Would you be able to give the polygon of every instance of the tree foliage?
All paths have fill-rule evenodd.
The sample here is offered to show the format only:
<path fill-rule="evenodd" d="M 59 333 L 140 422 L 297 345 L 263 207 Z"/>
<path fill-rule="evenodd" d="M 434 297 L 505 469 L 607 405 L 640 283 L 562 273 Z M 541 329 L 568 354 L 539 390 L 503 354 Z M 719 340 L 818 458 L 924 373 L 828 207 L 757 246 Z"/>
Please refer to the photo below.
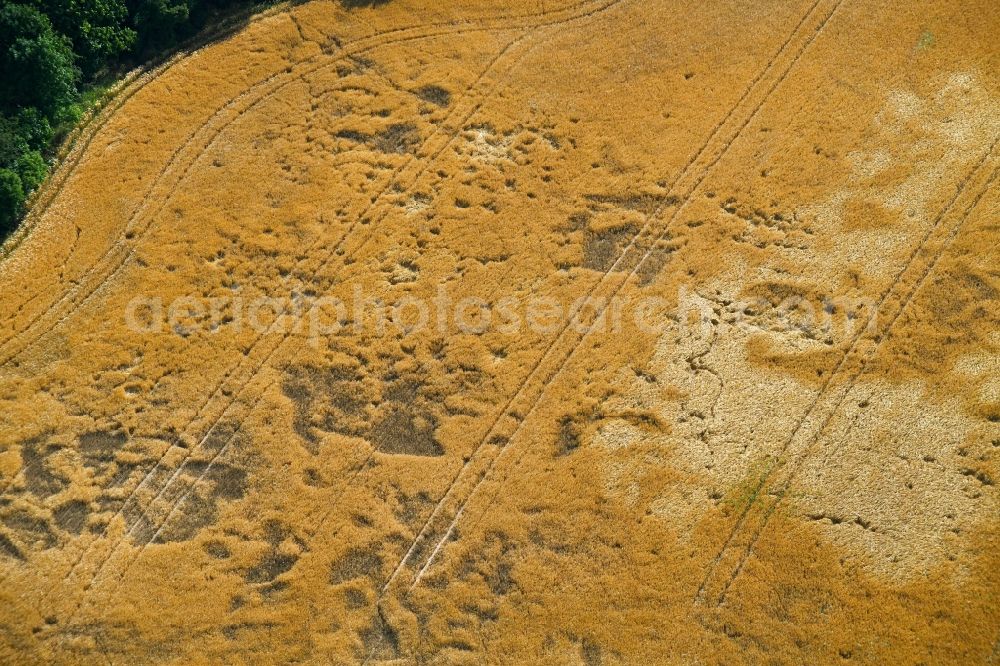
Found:
<path fill-rule="evenodd" d="M 8 169 L 0 168 L 0 233 L 5 235 L 14 229 L 21 213 L 25 196 L 20 178 L 16 173 Z"/>
<path fill-rule="evenodd" d="M 190 19 L 193 0 L 131 0 L 135 24 L 142 36 L 140 41 L 139 48 L 144 51 L 161 48 L 173 43 L 182 36 L 185 27 Z"/>
<path fill-rule="evenodd" d="M 32 4 L 48 16 L 56 30 L 70 39 L 78 59 L 78 65 L 85 76 L 91 76 L 112 60 L 131 50 L 136 42 L 137 34 L 131 25 L 127 6 L 123 0 L 31 0 Z"/>
<path fill-rule="evenodd" d="M 20 4 L 6 4 L 0 8 L 0 102 L 5 112 L 16 112 L 21 108 L 35 108 L 50 119 L 56 118 L 60 110 L 71 104 L 75 96 L 78 72 L 74 64 L 74 56 L 70 39 L 55 32 L 48 18 L 32 6 Z"/>

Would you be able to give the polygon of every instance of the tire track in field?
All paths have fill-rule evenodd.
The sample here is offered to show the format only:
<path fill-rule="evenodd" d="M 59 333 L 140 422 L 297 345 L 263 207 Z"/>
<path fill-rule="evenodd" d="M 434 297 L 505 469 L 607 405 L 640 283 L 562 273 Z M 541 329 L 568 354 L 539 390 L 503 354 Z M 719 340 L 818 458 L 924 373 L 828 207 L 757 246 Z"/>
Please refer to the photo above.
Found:
<path fill-rule="evenodd" d="M 497 83 L 488 94 L 482 96 L 473 106 L 473 107 L 456 127 L 455 131 L 439 149 L 431 156 L 426 161 L 418 170 L 414 176 L 414 180 L 418 179 L 437 159 L 448 147 L 460 133 L 463 127 L 467 124 L 469 119 L 480 109 L 485 101 L 499 86 Z M 622 2 L 622 0 L 616 0 L 606 1 L 597 4 L 596 8 L 566 19 L 543 24 L 544 27 L 559 26 L 569 21 L 588 17 L 605 10 Z M 211 466 L 224 454 L 225 448 L 237 434 L 237 430 L 228 435 L 223 446 L 213 457 L 209 464 L 199 477 L 192 483 L 188 490 L 178 502 L 186 498 L 194 487 L 210 470 Z M 497 63 L 514 44 L 524 39 L 528 35 L 525 34 L 510 43 L 498 54 L 479 78 L 475 85 L 482 81 L 491 68 Z M 225 410 L 214 422 L 202 440 L 203 443 L 209 436 L 212 430 L 219 425 L 225 415 Z M 347 257 L 353 257 L 355 253 L 360 251 L 368 241 L 375 236 L 370 234 L 362 241 L 360 245 L 351 252 Z M 510 69 L 513 69 L 528 53 L 524 53 L 511 65 Z M 377 222 L 382 220 L 388 215 L 388 211 L 376 220 L 371 221 L 372 227 Z M 252 411 L 261 400 L 259 396 L 247 411 Z M 258 396 L 265 394 L 269 388 L 274 384 L 272 383 L 259 392 Z M 149 544 L 159 532 L 159 528 L 157 533 L 143 544 L 142 548 Z M 396 183 L 391 181 L 386 187 L 384 191 L 391 189 Z M 247 381 L 247 385 L 257 375 L 256 370 Z M 287 334 L 279 343 L 279 347 L 288 338 Z M 236 402 L 232 400 L 227 407 L 226 411 Z M 266 359 L 257 370 L 258 372 L 269 359 Z M 171 513 L 177 508 L 178 504 L 176 503 L 170 511 Z M 361 214 L 362 219 L 368 212 L 367 210 Z M 180 470 L 173 475 L 172 479 L 177 477 Z M 246 384 L 240 389 L 240 393 L 246 388 Z M 326 260 L 328 260 L 333 253 L 332 251 Z M 169 515 L 162 521 L 165 523 Z M 333 248 L 335 253 L 337 248 Z M 274 351 L 278 351 L 276 346 Z M 372 457 L 373 456 L 369 456 L 369 461 Z M 161 524 L 160 529 L 164 526 Z"/>
<path fill-rule="evenodd" d="M 574 319 L 572 315 L 516 392 L 509 400 L 467 461 L 459 469 L 447 491 L 433 511 L 383 587 L 379 599 L 383 597 L 409 562 L 415 565 L 407 592 L 418 583 L 454 530 L 472 496 L 493 470 L 513 439 L 541 402 L 546 390 L 557 377 L 588 335 L 571 329 Z M 601 305 L 583 328 L 587 330 L 603 316 L 608 306 L 666 236 L 671 224 L 690 202 L 692 196 L 790 72 L 823 30 L 844 0 L 826 0 L 830 11 L 816 11 L 825 1 L 818 0 L 813 3 L 763 70 L 748 85 L 747 90 L 708 138 L 671 187 L 672 193 L 691 172 L 693 181 L 679 197 L 680 203 L 662 225 L 663 229 L 656 234 L 654 225 L 661 211 L 656 211 L 587 296 L 590 300 L 620 264 L 623 271 L 630 251 L 642 251 L 639 239 L 647 230 L 655 237 L 643 254 L 621 280 L 597 297 Z M 803 39 L 802 43 L 787 62 L 770 85 L 764 84 L 765 92 L 751 108 L 729 138 L 723 140 L 718 151 L 704 158 L 713 140 L 726 122 L 734 118 L 741 105 L 751 97 L 755 89 L 796 39 Z M 568 348 L 553 357 L 555 366 L 546 373 L 543 369 L 546 360 L 568 332 Z M 541 380 L 532 397 L 526 391 L 537 372 Z M 524 394 L 527 403 L 520 407 L 517 400 Z M 696 165 L 702 158 L 708 159 L 704 166 Z M 798 34 L 807 25 L 813 29 Z M 468 486 L 465 490 L 455 490 L 462 485 Z"/>
<path fill-rule="evenodd" d="M 173 512 L 188 495 L 198 482 L 207 475 L 213 465 L 225 452 L 225 451 L 232 439 L 238 433 L 235 431 L 230 434 L 223 446 L 213 457 L 206 468 L 203 471 L 191 484 L 182 497 L 178 498 L 161 523 L 160 528 L 165 524 L 167 520 Z M 462 123 L 460 123 L 455 132 L 448 140 L 419 170 L 415 177 L 419 177 L 436 159 L 448 146 L 461 131 L 468 118 L 472 116 L 481 106 L 484 100 L 480 99 L 474 106 L 474 107 L 466 116 Z M 590 15 L 620 2 L 622 0 L 615 0 L 611 2 L 598 3 L 598 8 L 585 12 L 586 15 Z M 140 548 L 139 552 L 132 561 L 134 561 L 145 548 L 155 537 L 159 532 L 159 528 L 156 534 L 146 540 Z M 559 24 L 572 19 L 573 17 L 559 21 L 554 21 L 544 25 L 551 25 Z M 220 422 L 225 413 L 224 411 L 216 420 L 212 427 L 213 429 Z M 504 51 L 499 54 L 490 67 L 501 57 L 506 50 L 510 48 L 511 44 L 508 44 Z M 127 571 L 127 566 L 126 566 L 119 577 L 119 584 L 124 578 L 124 576 Z M 359 251 L 372 236 L 368 236 L 357 249 Z M 178 471 L 171 477 L 170 481 L 172 481 L 179 475 L 180 469 L 178 467 Z M 260 401 L 259 397 L 250 408 L 251 411 Z M 386 188 L 387 191 L 394 183 L 390 183 Z M 234 401 L 230 401 L 230 406 L 234 405 Z M 266 393 L 266 388 L 259 395 Z M 273 350 L 277 352 L 277 347 Z M 266 363 L 268 359 L 265 359 L 264 363 Z M 155 499 L 159 498 L 159 493 Z M 381 219 L 382 219 L 386 216 L 383 215 Z M 331 257 L 328 255 L 327 260 Z M 252 377 L 256 375 L 256 371 Z M 497 86 L 494 86 L 494 91 Z M 486 72 L 484 72 L 485 77 Z M 279 343 L 280 348 L 281 343 Z"/>
<path fill-rule="evenodd" d="M 202 154 L 207 151 L 221 133 L 244 114 L 295 81 L 350 57 L 393 43 L 478 31 L 483 32 L 530 27 L 532 19 L 570 12 L 588 5 L 599 5 L 602 0 L 586 0 L 560 9 L 521 15 L 510 19 L 494 18 L 456 23 L 442 22 L 420 26 L 390 29 L 340 45 L 337 58 L 331 62 L 322 62 L 320 58 L 331 54 L 324 52 L 311 56 L 267 77 L 228 102 L 196 129 L 186 142 L 174 150 L 168 161 L 153 180 L 146 194 L 124 225 L 125 237 L 112 244 L 59 298 L 30 320 L 24 328 L 0 344 L 0 366 L 8 364 L 55 327 L 62 325 L 74 311 L 85 303 L 131 259 L 138 244 L 167 203 L 169 194 L 176 189 Z M 211 135 L 207 142 L 183 168 L 174 185 L 168 184 L 164 196 L 152 197 L 153 191 L 174 167 L 180 156 L 204 129 Z M 208 128 L 215 119 L 258 90 L 273 84 L 277 85 L 252 101 L 232 118 L 226 121 L 213 133 Z M 162 203 L 138 230 L 129 229 L 154 199 Z M 293 68 L 309 65 L 299 72 Z"/>
<path fill-rule="evenodd" d="M 353 484 L 355 479 L 370 466 L 374 459 L 376 451 L 374 448 L 365 459 L 358 464 L 348 478 L 342 485 L 341 489 L 314 527 L 307 532 L 305 539 L 306 544 L 311 541 L 333 513 L 342 498 Z M 615 2 L 593 12 L 569 19 L 574 20 L 585 19 L 611 8 L 619 3 Z M 531 51 L 539 45 L 535 43 L 518 60 L 518 62 L 529 55 Z"/>
<path fill-rule="evenodd" d="M 251 101 L 247 107 L 221 125 L 186 166 L 177 180 L 162 198 L 159 208 L 147 218 L 146 225 L 137 233 L 127 229 L 151 199 L 147 194 L 144 201 L 133 213 L 126 224 L 126 233 L 133 233 L 133 242 L 120 258 L 118 264 L 106 275 L 67 313 L 53 324 L 44 327 L 36 338 L 20 349 L 0 360 L 0 367 L 15 358 L 43 335 L 64 322 L 102 286 L 121 270 L 132 256 L 143 236 L 170 201 L 172 195 L 195 166 L 202 155 L 211 149 L 217 139 L 229 126 L 258 105 L 271 98 L 287 86 L 309 75 L 351 59 L 362 53 L 390 44 L 458 33 L 485 31 L 501 31 L 509 28 L 487 26 L 501 24 L 497 18 L 484 20 L 483 25 L 473 21 L 454 23 L 441 23 L 388 30 L 342 45 L 339 55 L 333 60 L 308 69 L 287 80 L 281 80 L 291 73 L 286 69 L 268 77 L 229 102 L 196 130 L 195 135 L 208 127 L 223 110 L 230 108 L 254 90 L 278 79 L 279 85 Z M 521 27 L 524 20 L 561 14 L 589 5 L 603 6 L 609 0 L 588 0 L 561 9 L 522 15 L 507 20 L 515 25 L 514 29 Z M 150 192 L 194 139 L 194 134 L 188 141 L 174 152 L 171 158 L 151 185 Z M 228 372 L 214 388 L 211 397 L 215 396 L 229 377 Z M 5 493 L 18 478 L 14 477 L 0 490 L 0 494 Z M 383 43 L 376 40 L 397 34 L 402 36 Z M 33 321 L 33 324 L 53 310 L 58 303 L 54 303 L 48 310 Z M 103 259 L 122 246 L 110 246 Z M 308 62 L 319 58 L 321 54 L 300 62 Z M 429 29 L 433 31 L 425 34 L 418 31 Z M 204 402 L 199 406 L 197 415 L 204 406 Z M 0 354 L 4 354 L 3 345 L 0 345 Z M 87 273 L 94 270 L 96 263 Z"/>
<path fill-rule="evenodd" d="M 184 463 L 196 449 L 200 448 L 218 425 L 229 409 L 235 402 L 239 394 L 243 392 L 251 380 L 258 374 L 259 370 L 263 367 L 285 342 L 289 338 L 290 334 L 286 333 L 272 350 L 266 354 L 262 361 L 258 364 L 256 368 L 242 385 L 238 392 L 229 392 L 229 395 L 236 396 L 228 401 L 228 404 L 208 428 L 208 430 L 197 446 L 191 449 L 186 449 L 182 447 L 178 447 L 185 451 L 177 469 L 167 482 L 156 495 L 153 500 L 140 517 L 140 519 L 144 519 L 152 505 L 163 493 L 173 480 L 177 478 Z M 537 22 L 537 24 L 531 27 L 536 28 L 547 26 L 558 25 L 582 16 L 588 16 L 608 8 L 621 2 L 623 0 L 602 0 L 599 2 L 593 2 L 581 3 L 572 7 L 575 13 L 569 12 L 565 8 L 558 10 L 541 14 L 543 20 Z M 420 167 L 415 177 L 419 177 L 427 168 L 429 164 L 433 162 L 436 157 L 441 154 L 460 132 L 465 122 L 465 120 L 456 127 L 454 134 L 437 150 L 432 158 L 425 161 L 423 167 Z M 341 255 L 345 254 L 341 249 L 342 244 L 350 234 L 350 230 L 339 243 L 328 251 L 325 257 L 321 262 L 317 269 L 322 268 L 332 259 L 334 255 Z M 89 589 L 103 570 L 106 564 L 117 551 L 121 541 L 113 547 L 112 553 L 99 564 L 97 572 L 93 575 L 85 586 L 84 593 Z M 153 469 L 143 479 L 139 484 L 126 499 L 126 503 L 136 496 L 136 494 L 142 485 L 151 478 L 156 468 Z M 478 110 L 485 99 L 480 98 L 475 104 L 470 112 L 466 115 L 466 119 Z M 482 74 L 476 85 L 485 78 L 486 75 L 503 54 L 502 52 L 493 61 L 487 71 Z M 395 177 L 384 189 L 383 193 L 399 182 Z M 461 32 L 488 30 L 485 28 L 476 26 Z M 367 241 L 373 236 L 370 234 L 356 249 L 362 248 Z M 170 450 L 169 448 L 160 459 L 157 464 L 157 466 L 165 459 Z M 411 161 L 397 170 L 397 174 L 409 165 L 413 163 L 413 157 Z M 73 615 L 82 606 L 83 598 L 73 611 Z M 560 16 L 565 16 L 568 12 L 570 15 L 565 18 L 550 19 L 547 17 Z M 213 459 L 213 463 L 222 453 L 224 449 L 220 449 Z M 519 29 L 515 28 L 497 28 L 498 31 Z M 124 504 L 115 517 L 123 513 L 125 507 Z M 137 522 L 133 523 L 128 529 L 129 535 Z M 85 555 L 84 553 L 74 566 L 74 570 Z M 196 481 L 201 479 L 208 470 L 207 467 L 203 473 Z M 359 220 L 364 219 L 367 212 L 361 214 Z M 257 338 L 258 343 L 267 333 Z M 588 7 L 582 11 L 577 11 L 581 7 Z M 369 210 L 374 207 L 374 202 L 369 206 Z M 197 419 L 197 415 L 189 424 L 193 423 Z M 499 82 L 494 86 L 494 90 L 499 86 Z M 218 393 L 219 388 L 209 399 Z M 228 444 L 231 438 L 226 441 L 225 448 Z M 271 326 L 273 327 L 279 322 L 277 321 Z M 371 223 L 370 228 L 376 226 Z M 121 578 L 123 578 L 125 571 L 123 571 Z M 355 226 L 361 225 L 358 221 Z M 247 359 L 251 355 L 247 353 Z M 256 347 L 257 343 L 253 345 Z"/>
<path fill-rule="evenodd" d="M 695 595 L 695 602 L 717 607 L 723 603 L 730 587 L 739 575 L 764 529 L 798 473 L 844 401 L 896 323 L 961 229 L 965 221 L 997 179 L 999 172 L 996 168 L 974 196 L 968 186 L 988 172 L 989 159 L 997 145 L 995 140 L 985 154 L 959 183 L 954 194 L 947 202 L 872 310 L 867 323 L 856 336 L 781 448 L 774 463 L 770 465 L 755 485 L 746 504 L 720 550 L 712 560 Z M 967 195 L 973 199 L 950 227 L 945 223 L 959 201 Z M 829 400 L 824 400 L 834 381 L 843 372 L 850 373 L 846 381 Z M 886 303 L 892 313 L 883 328 L 873 326 Z M 927 245 L 940 242 L 940 247 L 930 253 L 922 271 L 918 260 L 927 255 Z M 775 482 L 774 489 L 764 492 L 772 476 L 784 469 L 790 470 Z M 765 506 L 757 510 L 757 497 L 766 496 Z M 727 559 L 730 567 L 722 568 Z"/>
<path fill-rule="evenodd" d="M 417 180 L 426 170 L 431 162 L 432 164 L 455 138 L 469 118 L 481 107 L 484 99 L 480 99 L 475 103 L 474 107 L 465 117 L 462 122 L 457 126 L 455 131 L 440 148 L 428 160 L 427 164 L 419 168 L 417 173 L 412 177 Z M 369 240 L 374 237 L 373 233 L 366 236 L 359 246 L 353 250 L 351 254 L 347 255 L 340 249 L 353 229 L 341 239 L 336 246 L 329 251 L 316 270 L 324 268 L 326 263 L 332 258 L 334 254 L 343 255 L 346 257 L 345 261 L 350 260 L 356 252 L 360 251 Z M 269 359 L 288 338 L 290 334 L 285 334 L 278 344 L 256 368 L 247 379 L 245 383 L 240 387 L 239 392 L 243 391 L 247 383 L 252 380 Z M 601 11 L 622 1 L 623 0 L 603 0 L 600 2 L 579 3 L 582 5 L 586 4 L 597 5 L 597 9 L 587 11 L 584 15 L 589 16 L 597 11 Z M 472 87 L 474 87 L 479 84 L 504 54 L 503 50 L 489 65 Z M 218 425 L 225 413 L 225 410 L 213 422 L 204 436 L 199 443 L 200 446 L 209 436 L 214 428 Z M 399 181 L 394 179 L 389 182 L 376 198 L 376 200 L 386 192 L 399 184 Z M 366 209 L 359 214 L 359 220 L 364 220 L 367 215 L 375 206 L 374 200 Z M 369 223 L 372 227 L 388 215 L 388 211 L 379 218 L 374 220 Z M 541 24 L 544 25 L 557 25 L 565 21 L 572 20 L 572 18 Z M 551 12 L 545 13 L 540 15 L 557 14 L 565 13 L 565 9 Z M 412 157 L 410 162 L 397 170 L 397 174 L 407 167 L 414 161 Z M 212 395 L 210 399 L 220 391 L 222 381 L 220 385 Z M 236 400 L 231 400 L 225 409 L 229 408 Z M 275 321 L 272 327 L 277 328 L 279 322 Z M 185 429 L 193 423 L 194 419 L 185 428 Z M 442 125 L 446 124 L 447 120 L 441 123 Z M 428 143 L 433 136 L 428 138 Z M 434 135 L 437 136 L 437 128 Z M 360 224 L 354 224 L 355 228 Z M 498 87 L 499 86 L 494 86 L 494 90 Z M 576 4 L 574 7 L 580 6 Z M 267 335 L 268 331 L 263 335 Z M 258 340 L 264 336 L 260 336 Z M 364 222 L 359 223 L 364 225 Z"/>
<path fill-rule="evenodd" d="M 130 524 L 126 521 L 126 531 L 121 540 L 114 544 L 108 558 L 114 555 L 121 542 L 133 535 L 136 527 L 146 519 L 149 511 L 186 467 L 189 457 L 203 448 L 239 396 L 262 369 L 278 351 L 287 337 L 287 332 L 278 344 L 266 351 L 263 359 L 253 367 L 249 376 L 241 382 L 238 392 L 226 391 L 222 388 L 233 374 L 244 366 L 242 360 L 229 368 L 214 389 L 200 405 L 195 415 L 182 429 L 182 434 L 175 438 L 174 444 L 158 459 L 156 463 L 129 494 L 116 514 L 112 517 L 112 521 L 120 515 L 124 516 L 131 500 L 135 500 L 138 505 L 137 494 L 159 469 L 169 452 L 175 447 L 189 453 L 181 453 L 183 457 L 166 483 L 157 490 L 149 505 L 145 509 L 136 506 L 140 513 Z M 195 447 L 186 448 L 178 445 L 182 438 L 220 392 L 224 395 L 235 395 L 214 420 L 207 416 L 212 422 Z M 405 165 L 396 169 L 392 177 L 367 206 L 357 217 L 355 221 L 327 254 L 324 262 L 333 257 L 341 248 L 351 234 L 385 194 L 396 184 L 399 173 L 405 168 Z M 258 344 L 269 334 L 277 330 L 282 320 L 279 316 L 266 331 L 257 338 L 252 346 L 251 351 L 257 348 Z M 70 572 L 72 576 L 76 567 L 87 553 L 86 548 Z M 106 559 L 98 565 L 98 569 L 94 576 L 98 576 L 108 560 Z M 226 440 L 224 447 L 228 447 L 229 443 L 238 432 L 234 431 Z M 317 238 L 307 251 L 314 249 L 321 239 Z M 428 138 L 424 145 L 437 134 L 438 128 L 432 136 Z M 212 464 L 217 459 L 218 455 L 212 458 Z M 415 157 L 411 156 L 408 165 Z M 245 358 L 251 357 L 249 351 Z M 266 389 L 259 394 L 266 393 Z"/>
<path fill-rule="evenodd" d="M 177 499 L 161 521 L 155 533 L 143 543 L 138 552 L 122 569 L 115 586 L 110 594 L 114 594 L 124 581 L 128 569 L 142 554 L 147 546 L 153 542 L 167 524 L 175 511 L 179 509 L 200 481 L 210 472 L 212 467 L 224 454 L 232 440 L 238 435 L 238 430 L 234 430 L 227 436 L 224 444 L 213 456 L 203 471 L 191 482 L 187 489 Z M 357 476 L 367 468 L 374 459 L 376 450 L 372 448 L 367 457 L 354 470 L 342 485 L 340 490 L 320 519 L 305 535 L 304 541 L 309 544 L 352 485 Z M 484 99 L 478 102 L 469 112 L 452 137 L 431 157 L 424 163 L 416 177 L 419 178 L 436 160 L 459 134 L 461 130 L 482 106 Z M 549 28 L 559 28 L 572 21 L 586 19 L 620 4 L 623 0 L 615 0 L 611 2 L 606 2 L 597 8 L 566 19 L 543 26 Z M 513 69 L 539 45 L 534 43 L 512 63 L 508 71 Z M 531 35 L 527 32 L 507 45 L 498 58 L 514 45 Z M 275 382 L 271 382 L 260 391 L 256 392 L 258 396 L 265 395 Z M 261 401 L 259 396 L 248 409 L 247 413 L 252 412 Z M 367 237 L 358 248 L 359 251 L 371 237 Z M 222 420 L 223 414 L 216 421 L 216 425 Z"/>

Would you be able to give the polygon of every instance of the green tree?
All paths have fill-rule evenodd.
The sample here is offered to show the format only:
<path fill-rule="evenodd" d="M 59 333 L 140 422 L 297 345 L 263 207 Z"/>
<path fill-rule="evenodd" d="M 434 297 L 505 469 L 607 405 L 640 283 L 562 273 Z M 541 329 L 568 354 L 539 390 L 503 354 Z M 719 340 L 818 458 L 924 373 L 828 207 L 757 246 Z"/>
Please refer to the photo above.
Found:
<path fill-rule="evenodd" d="M 27 194 L 35 190 L 44 180 L 48 172 L 48 167 L 40 152 L 36 150 L 32 150 L 21 155 L 17 161 L 16 166 L 16 171 L 20 179 L 24 193 Z"/>
<path fill-rule="evenodd" d="M 35 8 L 21 4 L 5 4 L 0 9 L 0 106 L 2 110 L 14 113 L 21 107 L 35 107 L 50 119 L 56 118 L 60 110 L 72 102 L 76 94 L 76 81 L 78 76 L 69 39 L 55 33 L 49 20 Z"/>
<path fill-rule="evenodd" d="M 129 10 L 133 17 L 133 22 L 139 37 L 139 50 L 145 52 L 168 47 L 174 44 L 185 32 L 195 0 L 128 0 Z"/>
<path fill-rule="evenodd" d="M 124 0 L 29 0 L 40 10 L 48 16 L 56 30 L 70 38 L 84 77 L 89 77 L 132 48 L 136 40 L 136 32 L 128 26 L 129 16 Z"/>
<path fill-rule="evenodd" d="M 9 169 L 0 169 L 0 236 L 4 236 L 14 229 L 21 214 L 25 196 L 19 176 Z"/>
<path fill-rule="evenodd" d="M 16 119 L 0 116 L 0 168 L 11 168 L 20 156 L 31 148 L 22 133 Z"/>
<path fill-rule="evenodd" d="M 13 119 L 14 126 L 18 135 L 24 140 L 29 149 L 41 151 L 48 148 L 53 137 L 53 130 L 48 120 L 43 114 L 33 107 L 21 108 Z"/>

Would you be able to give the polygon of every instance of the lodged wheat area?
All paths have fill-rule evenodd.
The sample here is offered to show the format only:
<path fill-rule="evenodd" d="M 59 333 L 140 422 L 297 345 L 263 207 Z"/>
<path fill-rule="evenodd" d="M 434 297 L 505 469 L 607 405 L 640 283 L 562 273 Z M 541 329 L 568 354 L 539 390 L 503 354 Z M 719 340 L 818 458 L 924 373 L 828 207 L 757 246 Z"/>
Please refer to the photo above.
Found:
<path fill-rule="evenodd" d="M 318 0 L 276 8 L 124 85 L 80 134 L 0 259 L 0 660 L 5 663 L 987 663 L 1000 658 L 1000 186 L 1000 6 L 989 0 L 683 1 L 587 0 L 346 3 Z"/>

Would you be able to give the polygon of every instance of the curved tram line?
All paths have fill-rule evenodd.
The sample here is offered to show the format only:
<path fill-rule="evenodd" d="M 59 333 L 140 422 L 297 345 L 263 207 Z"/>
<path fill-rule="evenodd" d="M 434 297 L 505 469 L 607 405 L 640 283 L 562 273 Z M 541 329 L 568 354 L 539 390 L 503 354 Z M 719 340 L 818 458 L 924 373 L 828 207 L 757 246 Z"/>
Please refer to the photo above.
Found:
<path fill-rule="evenodd" d="M 126 536 L 132 534 L 136 525 L 142 523 L 151 507 L 178 476 L 189 458 L 201 448 L 226 413 L 246 386 L 288 340 L 290 333 L 286 332 L 272 349 L 264 354 L 264 358 L 260 361 L 236 391 L 223 391 L 223 386 L 232 373 L 242 366 L 242 362 L 230 369 L 212 394 L 203 402 L 196 415 L 189 423 L 185 430 L 197 420 L 206 407 L 220 392 L 224 395 L 232 396 L 219 415 L 213 421 L 196 447 L 184 448 L 184 454 L 175 471 L 155 495 L 153 499 L 137 520 L 127 527 Z M 435 35 L 481 31 L 501 31 L 521 29 L 531 30 L 546 26 L 558 25 L 583 16 L 588 16 L 617 4 L 623 0 L 603 0 L 581 3 L 568 8 L 537 14 L 540 20 L 528 22 L 525 28 L 523 16 L 506 23 L 514 25 L 505 25 L 494 27 L 480 25 L 462 26 L 445 31 L 409 37 L 409 39 L 420 39 Z M 415 157 L 411 156 L 408 162 L 396 170 L 394 176 L 366 210 L 335 246 L 330 249 L 320 263 L 322 269 L 333 257 L 345 254 L 341 249 L 345 241 L 360 224 L 360 220 L 380 201 L 382 195 L 400 183 L 399 174 L 414 162 Z M 419 167 L 413 177 L 418 178 L 458 135 L 468 118 L 478 110 L 488 95 L 483 95 L 473 106 L 458 125 L 454 132 L 438 150 Z M 156 464 L 130 493 L 112 520 L 123 513 L 138 493 L 152 478 L 174 446 L 170 446 L 160 457 Z M 111 553 L 98 564 L 94 574 L 90 576 L 83 590 L 84 595 L 99 577 L 105 566 L 118 550 L 125 538 L 112 545 Z M 87 545 L 65 578 L 71 578 L 92 548 Z M 502 57 L 514 42 L 510 43 L 490 64 L 473 87 L 479 84 Z M 253 356 L 263 338 L 267 336 L 268 331 L 259 337 L 245 357 L 247 360 Z M 85 600 L 81 598 L 70 614 L 71 619 Z M 59 585 L 55 585 L 44 597 L 49 597 Z M 223 453 L 225 446 L 213 458 L 213 462 Z M 499 85 L 499 80 L 489 92 L 492 93 Z M 438 133 L 436 129 L 425 145 Z M 91 546 L 101 539 L 96 538 L 91 541 Z M 357 249 L 361 248 L 367 240 L 366 238 Z M 366 51 L 376 47 L 371 45 Z M 209 471 L 207 467 L 202 476 Z M 372 223 L 369 228 L 376 226 Z"/>

